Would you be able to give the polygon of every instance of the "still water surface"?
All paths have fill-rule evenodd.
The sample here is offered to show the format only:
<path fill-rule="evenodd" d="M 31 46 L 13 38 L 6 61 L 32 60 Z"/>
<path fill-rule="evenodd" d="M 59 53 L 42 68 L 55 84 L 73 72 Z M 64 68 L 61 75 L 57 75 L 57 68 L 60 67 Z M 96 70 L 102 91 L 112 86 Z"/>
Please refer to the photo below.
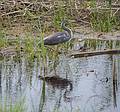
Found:
<path fill-rule="evenodd" d="M 120 112 L 120 55 L 108 55 L 110 54 L 89 57 L 75 58 L 69 58 L 63 53 L 58 56 L 57 60 L 47 60 L 47 64 L 45 68 L 43 65 L 42 59 L 38 59 L 36 58 L 32 61 L 28 59 L 26 55 L 20 56 L 18 59 L 11 57 L 0 60 L 0 103 L 4 104 L 7 100 L 8 104 L 12 102 L 14 103 L 22 99 L 26 108 L 26 112 L 42 112 L 40 111 L 47 112 Z M 107 42 L 104 42 L 98 45 L 98 44 L 92 47 L 93 43 L 88 42 L 89 46 L 93 49 L 104 49 L 108 46 Z M 113 76 L 113 64 L 115 59 L 115 69 L 117 76 L 117 86 L 114 91 Z M 72 50 L 77 49 L 78 43 L 72 46 Z M 49 78 L 44 79 L 43 77 L 44 75 Z M 53 66 L 54 61 L 57 63 Z M 40 75 L 41 77 L 37 77 Z"/>

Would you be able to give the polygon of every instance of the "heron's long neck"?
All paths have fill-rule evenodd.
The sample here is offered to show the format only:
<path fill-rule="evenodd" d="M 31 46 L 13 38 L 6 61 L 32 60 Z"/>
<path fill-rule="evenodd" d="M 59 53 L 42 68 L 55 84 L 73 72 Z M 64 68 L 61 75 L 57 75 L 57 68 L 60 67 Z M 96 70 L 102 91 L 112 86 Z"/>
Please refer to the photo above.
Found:
<path fill-rule="evenodd" d="M 63 29 L 69 33 L 70 37 L 72 36 L 72 32 L 71 29 L 70 29 L 64 25 L 66 24 L 64 23 L 63 22 L 62 27 Z"/>

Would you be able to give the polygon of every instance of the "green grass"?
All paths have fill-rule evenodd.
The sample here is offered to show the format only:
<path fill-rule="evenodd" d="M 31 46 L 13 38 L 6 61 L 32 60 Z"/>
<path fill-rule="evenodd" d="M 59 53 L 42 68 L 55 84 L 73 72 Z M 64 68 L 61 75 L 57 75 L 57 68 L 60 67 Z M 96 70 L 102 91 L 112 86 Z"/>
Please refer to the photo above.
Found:
<path fill-rule="evenodd" d="M 85 46 L 88 48 L 95 50 L 99 50 L 108 49 L 120 48 L 120 41 L 112 40 L 105 40 L 107 41 L 93 39 L 87 39 L 85 42 Z"/>
<path fill-rule="evenodd" d="M 102 7 L 98 9 L 96 5 L 98 3 L 94 0 L 91 0 L 90 4 L 91 2 L 92 6 L 91 4 L 91 8 L 94 8 L 92 12 L 91 11 L 90 19 L 90 23 L 92 28 L 96 31 L 106 32 L 110 32 L 114 29 L 118 27 L 120 22 L 118 18 L 120 18 L 116 15 L 115 15 L 113 10 L 111 9 L 112 5 L 112 1 L 110 0 L 106 0 L 106 6 L 102 6 Z"/>
<path fill-rule="evenodd" d="M 55 10 L 54 10 L 53 23 L 53 27 L 58 30 L 61 30 L 61 25 L 60 24 L 63 19 L 67 19 L 68 21 L 69 15 L 67 13 L 67 9 L 63 6 L 59 5 L 57 9 Z"/>
<path fill-rule="evenodd" d="M 60 7 L 59 10 L 54 11 L 53 22 L 54 28 L 57 28 L 55 29 L 60 30 L 61 28 L 60 24 L 62 20 L 63 19 L 65 14 L 63 8 Z"/>
<path fill-rule="evenodd" d="M 6 45 L 6 40 L 2 38 L 0 38 L 0 48 L 7 46 Z"/>
<path fill-rule="evenodd" d="M 5 25 L 0 25 L 4 27 L 3 28 L 11 26 L 9 27 L 11 27 L 15 24 L 12 24 L 17 22 L 24 23 L 24 24 L 29 23 L 28 27 L 33 25 L 36 20 L 36 19 L 41 18 L 42 24 L 46 24 L 45 32 L 46 31 L 52 31 L 54 27 L 54 30 L 61 30 L 60 23 L 62 19 L 66 19 L 75 20 L 80 17 L 81 17 L 81 14 L 82 10 L 80 10 L 82 7 L 83 11 L 86 10 L 86 8 L 97 8 L 97 5 L 100 3 L 95 0 L 86 0 L 81 2 L 80 4 L 73 0 L 69 0 L 71 1 L 52 1 L 53 3 L 55 2 L 56 4 L 57 5 L 52 4 L 54 5 L 50 5 L 50 7 L 52 6 L 52 8 L 45 8 L 44 6 L 39 9 L 40 8 L 36 6 L 37 4 L 37 1 L 32 1 L 30 2 L 36 3 L 35 5 L 36 7 L 32 9 L 32 4 L 24 10 L 24 6 L 20 6 L 24 11 L 24 13 L 21 13 L 21 18 L 18 19 L 16 15 L 16 17 L 13 17 L 11 16 L 12 14 L 10 16 L 6 16 L 6 18 L 1 17 L 2 22 L 0 23 L 5 24 L 7 25 L 3 26 Z M 100 31 L 107 32 L 112 30 L 116 25 L 116 16 L 112 15 L 111 11 L 112 3 L 113 2 L 114 4 L 114 1 L 110 0 L 103 0 L 105 1 L 101 1 L 100 6 L 101 9 L 104 8 L 109 8 L 109 10 L 100 10 L 96 11 L 96 9 L 91 14 L 91 10 L 90 9 L 91 17 L 91 24 L 92 28 L 96 30 L 96 31 Z M 19 5 L 17 3 L 16 9 L 18 6 L 18 10 L 19 9 Z M 8 7 L 8 11 L 10 8 L 10 11 L 12 7 Z M 87 13 L 83 13 L 83 17 L 85 14 L 85 17 Z M 115 11 L 112 13 L 115 13 L 116 9 Z M 88 15 L 88 19 L 89 21 L 89 17 Z M 118 16 L 120 15 L 118 14 L 117 14 Z M 78 8 L 75 7 L 77 6 Z M 7 1 L 9 0 L 5 0 Z M 75 4 L 76 2 L 76 6 Z M 105 3 L 105 7 L 104 5 Z M 83 18 L 79 18 L 81 19 Z M 43 3 L 44 5 L 44 2 Z M 118 20 L 119 22 L 119 19 Z"/>
<path fill-rule="evenodd" d="M 8 45 L 7 40 L 6 40 L 4 31 L 1 30 L 0 33 L 0 48 L 4 47 Z"/>
<path fill-rule="evenodd" d="M 26 108 L 23 100 L 21 100 L 19 101 L 14 104 L 10 103 L 9 105 L 6 101 L 4 104 L 0 104 L 0 112 L 26 112 Z"/>
<path fill-rule="evenodd" d="M 116 17 L 112 15 L 110 10 L 105 11 L 101 10 L 103 11 L 99 10 L 97 11 L 98 10 L 94 11 L 91 13 L 91 21 L 90 19 L 91 23 L 91 26 L 95 31 L 108 32 L 112 31 L 115 27 L 117 24 L 117 18 Z"/>

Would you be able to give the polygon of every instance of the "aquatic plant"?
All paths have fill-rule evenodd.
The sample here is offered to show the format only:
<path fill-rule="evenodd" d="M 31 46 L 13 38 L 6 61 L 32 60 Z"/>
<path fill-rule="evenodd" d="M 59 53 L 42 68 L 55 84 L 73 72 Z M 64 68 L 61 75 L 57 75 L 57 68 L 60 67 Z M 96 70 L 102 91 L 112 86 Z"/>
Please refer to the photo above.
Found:
<path fill-rule="evenodd" d="M 0 112 L 26 112 L 26 108 L 24 102 L 24 100 L 21 100 L 13 104 L 12 101 L 8 106 L 8 104 L 5 100 L 5 103 L 3 104 L 0 103 Z"/>
<path fill-rule="evenodd" d="M 112 31 L 112 30 L 114 27 L 116 23 L 116 19 L 113 15 L 112 17 L 109 11 L 105 12 L 107 11 L 103 12 L 104 11 L 100 12 L 96 12 L 92 13 L 91 20 L 91 24 L 92 28 L 96 30 L 97 31 L 107 32 Z"/>
<path fill-rule="evenodd" d="M 119 21 L 118 18 L 113 12 L 111 8 L 112 2 L 111 4 L 111 0 L 105 0 L 109 3 L 106 3 L 106 6 L 103 6 L 103 9 L 101 8 L 98 9 L 95 4 L 94 6 L 93 4 L 93 8 L 94 8 L 91 13 L 90 18 L 90 23 L 92 28 L 96 31 L 109 32 L 113 30 L 118 24 Z"/>

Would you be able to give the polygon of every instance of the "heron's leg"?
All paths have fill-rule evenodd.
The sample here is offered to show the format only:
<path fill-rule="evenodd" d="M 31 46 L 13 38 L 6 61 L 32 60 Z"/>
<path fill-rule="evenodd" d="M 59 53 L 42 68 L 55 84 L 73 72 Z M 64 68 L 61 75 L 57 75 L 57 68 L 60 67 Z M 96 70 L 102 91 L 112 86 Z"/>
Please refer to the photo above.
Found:
<path fill-rule="evenodd" d="M 54 69 L 55 75 L 57 75 L 56 70 L 58 63 L 58 55 L 59 53 L 58 52 L 59 50 L 57 45 L 55 45 L 54 52 L 54 63 L 53 67 Z"/>

